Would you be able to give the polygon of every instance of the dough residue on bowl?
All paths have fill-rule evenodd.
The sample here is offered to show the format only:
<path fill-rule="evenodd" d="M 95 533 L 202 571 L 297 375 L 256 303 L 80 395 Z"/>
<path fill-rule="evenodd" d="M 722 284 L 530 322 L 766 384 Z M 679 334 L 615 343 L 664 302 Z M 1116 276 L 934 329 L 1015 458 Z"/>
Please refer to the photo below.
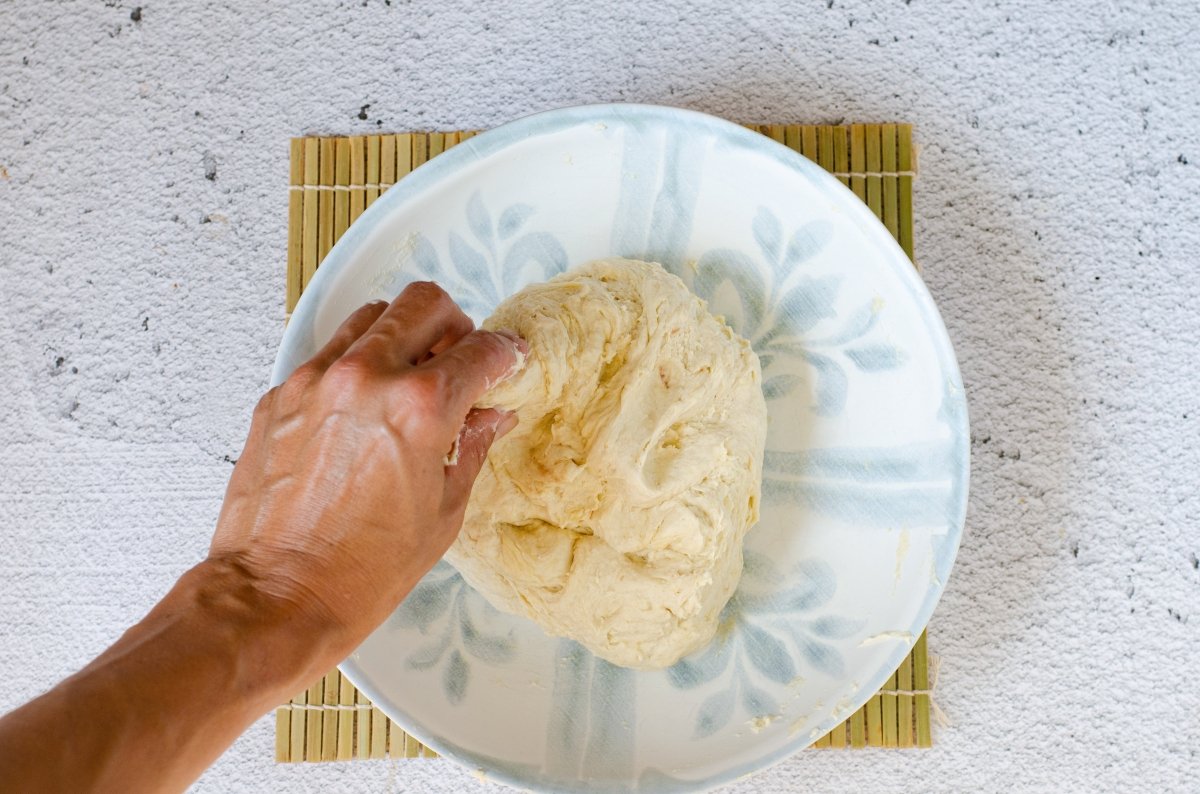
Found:
<path fill-rule="evenodd" d="M 488 393 L 484 403 L 517 411 L 519 426 L 493 446 L 472 493 L 460 535 L 446 557 L 496 608 L 533 619 L 552 635 L 569 637 L 616 665 L 661 669 L 703 645 L 715 634 L 720 613 L 741 578 L 743 534 L 757 521 L 767 417 L 759 362 L 752 349 L 678 279 L 656 264 L 622 259 L 594 261 L 542 284 L 531 285 L 503 302 L 483 327 L 517 332 L 529 342 L 526 368 Z"/>

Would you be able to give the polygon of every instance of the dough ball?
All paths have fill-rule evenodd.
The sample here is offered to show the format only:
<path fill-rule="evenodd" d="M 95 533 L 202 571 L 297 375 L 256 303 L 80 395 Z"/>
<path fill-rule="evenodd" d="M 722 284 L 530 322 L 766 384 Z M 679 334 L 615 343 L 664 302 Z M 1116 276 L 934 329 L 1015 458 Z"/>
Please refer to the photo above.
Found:
<path fill-rule="evenodd" d="M 530 352 L 524 370 L 487 394 L 484 403 L 517 411 L 520 425 L 493 446 L 472 493 L 461 534 L 445 556 L 496 608 L 533 619 L 549 634 L 572 638 L 606 661 L 635 668 L 663 668 L 710 641 L 721 613 L 741 575 L 743 534 L 757 521 L 767 417 L 759 363 L 748 342 L 738 336 L 676 277 L 652 263 L 610 258 L 593 262 L 511 296 L 484 324 L 485 329 L 512 329 L 528 340 Z"/>

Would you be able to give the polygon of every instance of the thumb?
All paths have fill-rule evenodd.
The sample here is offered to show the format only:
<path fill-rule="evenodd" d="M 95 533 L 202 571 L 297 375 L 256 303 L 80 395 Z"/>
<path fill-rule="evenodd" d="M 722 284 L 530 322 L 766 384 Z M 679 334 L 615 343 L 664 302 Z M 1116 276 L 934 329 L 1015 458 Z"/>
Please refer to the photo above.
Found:
<path fill-rule="evenodd" d="M 461 520 L 473 485 L 493 442 L 513 429 L 517 423 L 517 414 L 494 408 L 473 408 L 468 414 L 457 439 L 456 454 L 449 458 L 452 462 L 446 466 L 442 512 L 444 516 Z"/>

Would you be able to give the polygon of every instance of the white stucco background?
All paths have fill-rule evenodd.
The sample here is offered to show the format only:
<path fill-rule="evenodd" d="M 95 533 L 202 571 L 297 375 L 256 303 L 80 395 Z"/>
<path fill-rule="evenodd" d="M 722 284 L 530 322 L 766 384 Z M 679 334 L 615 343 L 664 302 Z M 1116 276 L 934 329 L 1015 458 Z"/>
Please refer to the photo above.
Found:
<path fill-rule="evenodd" d="M 929 633 L 942 664 L 936 699 L 949 718 L 931 751 L 804 752 L 731 791 L 1194 790 L 1200 786 L 1200 561 L 1200 364 L 1200 50 L 1194 2 L 966 2 L 831 0 L 812 2 L 421 2 L 275 3 L 145 2 L 135 22 L 132 3 L 8 1 L 0 4 L 0 434 L 4 457 L 0 491 L 0 712 L 37 694 L 102 650 L 204 553 L 225 484 L 282 333 L 288 136 L 298 134 L 488 127 L 530 112 L 573 103 L 620 100 L 676 104 L 746 121 L 910 120 L 922 148 L 916 198 L 916 252 L 958 351 L 973 413 L 973 477 L 968 526 L 957 565 Z M 270 719 L 258 721 L 197 784 L 196 791 L 494 791 L 445 760 L 276 767 Z"/>

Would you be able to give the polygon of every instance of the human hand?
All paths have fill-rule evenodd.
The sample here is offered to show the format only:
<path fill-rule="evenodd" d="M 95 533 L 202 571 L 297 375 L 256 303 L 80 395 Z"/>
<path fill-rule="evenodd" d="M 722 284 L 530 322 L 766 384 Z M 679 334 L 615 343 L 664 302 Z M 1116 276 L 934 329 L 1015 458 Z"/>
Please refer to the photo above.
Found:
<path fill-rule="evenodd" d="M 471 408 L 490 387 L 515 372 L 526 348 L 518 337 L 479 330 L 439 286 L 423 282 L 409 285 L 392 303 L 370 303 L 352 314 L 318 354 L 264 396 L 255 410 L 246 446 L 233 472 L 210 551 L 210 561 L 232 565 L 245 573 L 261 591 L 327 627 L 336 637 L 334 655 L 348 653 L 394 609 L 421 576 L 439 559 L 458 534 L 470 490 L 493 440 L 516 426 L 516 415 L 499 410 Z M 457 460 L 448 466 L 446 457 L 457 438 Z"/>

